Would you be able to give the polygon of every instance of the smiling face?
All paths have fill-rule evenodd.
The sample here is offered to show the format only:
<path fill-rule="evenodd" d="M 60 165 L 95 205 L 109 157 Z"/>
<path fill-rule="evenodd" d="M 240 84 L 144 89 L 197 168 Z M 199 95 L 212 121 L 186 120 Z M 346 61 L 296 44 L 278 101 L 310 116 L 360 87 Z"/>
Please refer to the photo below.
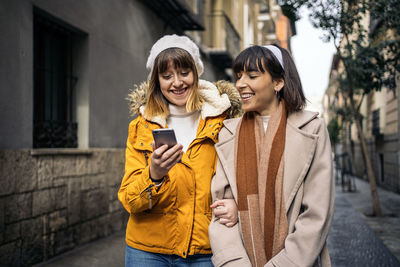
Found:
<path fill-rule="evenodd" d="M 281 51 L 282 57 L 282 64 L 271 50 L 265 47 L 254 45 L 243 50 L 235 59 L 232 66 L 233 72 L 237 78 L 236 87 L 240 94 L 243 101 L 242 107 L 244 111 L 255 111 L 262 115 L 268 115 L 274 112 L 278 106 L 280 101 L 284 101 L 286 109 L 288 114 L 304 109 L 306 102 L 301 83 L 296 67 L 288 51 L 279 46 L 275 46 Z M 280 93 L 275 95 L 276 90 Z"/>
<path fill-rule="evenodd" d="M 237 74 L 236 87 L 240 94 L 242 101 L 242 109 L 246 112 L 254 111 L 258 113 L 263 116 L 267 116 L 272 114 L 278 107 L 279 101 L 275 94 L 275 91 L 280 91 L 282 88 L 284 83 L 282 79 L 273 80 L 270 74 L 266 71 L 262 72 L 259 70 L 245 70 Z"/>
<path fill-rule="evenodd" d="M 282 90 L 284 86 L 284 71 L 279 62 L 268 49 L 258 46 L 252 46 L 242 51 L 236 58 L 233 63 L 233 70 L 237 78 L 236 85 L 242 100 L 242 108 L 245 112 L 249 112 L 253 111 L 258 113 L 263 116 L 271 115 L 278 107 L 279 101 L 275 92 L 281 92 L 278 94 L 282 97 Z"/>
<path fill-rule="evenodd" d="M 158 77 L 161 91 L 165 98 L 171 103 L 178 106 L 185 106 L 193 89 L 194 81 L 194 76 L 193 71 L 189 68 L 176 68 L 172 60 L 169 60 L 167 70 L 158 74 Z"/>

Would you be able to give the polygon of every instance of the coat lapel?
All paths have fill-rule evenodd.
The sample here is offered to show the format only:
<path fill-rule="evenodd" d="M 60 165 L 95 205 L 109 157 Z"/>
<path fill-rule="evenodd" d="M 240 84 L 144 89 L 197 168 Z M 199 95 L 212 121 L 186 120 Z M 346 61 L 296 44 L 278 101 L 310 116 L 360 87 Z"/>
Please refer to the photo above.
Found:
<path fill-rule="evenodd" d="M 284 155 L 285 159 L 284 168 L 283 195 L 284 194 L 286 212 L 288 211 L 295 196 L 306 175 L 309 168 L 312 162 L 313 156 L 315 152 L 317 143 L 317 135 L 305 132 L 301 128 L 316 117 L 318 113 L 304 112 L 300 112 L 294 116 L 289 116 L 286 131 L 286 139 Z M 216 151 L 233 193 L 235 199 L 237 202 L 236 168 L 235 155 L 234 146 L 235 138 L 234 138 L 240 118 L 224 120 L 224 126 L 228 131 L 227 136 L 222 139 L 215 145 Z"/>
<path fill-rule="evenodd" d="M 299 129 L 318 115 L 315 113 L 307 113 L 301 118 L 288 118 L 288 121 L 286 131 L 286 141 L 284 155 L 285 159 L 284 168 L 284 174 L 283 191 L 284 195 L 286 212 L 288 211 L 294 198 L 296 195 L 299 188 L 302 183 L 307 172 L 312 162 L 316 147 L 318 135 L 311 134 Z"/>
<path fill-rule="evenodd" d="M 232 119 L 223 121 L 225 127 L 228 131 L 227 132 L 228 137 L 216 144 L 215 147 L 217 154 L 232 190 L 233 195 L 235 200 L 237 201 L 237 193 L 236 174 L 235 149 L 235 134 L 237 126 L 241 118 Z"/>

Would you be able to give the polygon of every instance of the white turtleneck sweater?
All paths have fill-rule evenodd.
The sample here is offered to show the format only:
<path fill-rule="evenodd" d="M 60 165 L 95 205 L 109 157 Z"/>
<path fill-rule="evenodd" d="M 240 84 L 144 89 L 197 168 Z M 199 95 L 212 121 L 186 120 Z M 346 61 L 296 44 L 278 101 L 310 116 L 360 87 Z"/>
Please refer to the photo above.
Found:
<path fill-rule="evenodd" d="M 167 118 L 167 124 L 168 128 L 174 129 L 177 140 L 177 142 L 183 145 L 183 151 L 186 152 L 191 142 L 195 139 L 197 131 L 199 121 L 200 117 L 200 111 L 187 112 L 185 106 L 178 106 L 169 104 L 169 110 L 170 114 Z"/>
<path fill-rule="evenodd" d="M 268 126 L 268 122 L 269 122 L 271 116 L 261 116 L 263 122 L 264 132 L 265 134 L 266 132 L 266 130 Z"/>

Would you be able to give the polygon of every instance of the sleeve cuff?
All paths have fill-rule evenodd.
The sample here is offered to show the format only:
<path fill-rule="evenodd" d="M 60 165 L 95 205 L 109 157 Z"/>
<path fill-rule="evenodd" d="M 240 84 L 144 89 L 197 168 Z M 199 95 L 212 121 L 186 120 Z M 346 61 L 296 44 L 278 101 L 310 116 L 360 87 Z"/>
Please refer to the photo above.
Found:
<path fill-rule="evenodd" d="M 223 249 L 213 254 L 212 259 L 214 266 L 218 267 L 222 266 L 226 267 L 231 266 L 251 267 L 251 264 L 247 256 L 248 255 L 240 255 L 240 253 L 232 254 L 232 251 L 237 251 L 237 247 L 229 247 L 224 249 Z"/>
<path fill-rule="evenodd" d="M 268 262 L 267 263 L 265 266 L 270 267 L 268 266 L 274 267 L 272 266 L 298 267 L 298 265 L 296 264 L 287 257 L 285 250 L 283 250 L 280 252 Z"/>
<path fill-rule="evenodd" d="M 161 186 L 164 181 L 165 177 L 161 178 L 162 179 L 156 180 L 154 179 L 149 176 L 150 180 L 155 184 L 155 186 L 159 187 L 157 186 Z"/>

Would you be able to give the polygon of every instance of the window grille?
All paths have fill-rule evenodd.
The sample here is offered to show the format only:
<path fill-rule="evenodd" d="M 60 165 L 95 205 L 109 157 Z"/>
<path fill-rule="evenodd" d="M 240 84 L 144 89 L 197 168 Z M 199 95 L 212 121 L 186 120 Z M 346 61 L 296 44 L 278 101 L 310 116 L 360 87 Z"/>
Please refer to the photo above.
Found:
<path fill-rule="evenodd" d="M 75 106 L 74 87 L 78 78 L 73 75 L 73 32 L 47 17 L 36 13 L 34 15 L 34 115 L 33 146 L 36 148 L 48 148 L 77 147 L 77 124 L 75 120 Z"/>

